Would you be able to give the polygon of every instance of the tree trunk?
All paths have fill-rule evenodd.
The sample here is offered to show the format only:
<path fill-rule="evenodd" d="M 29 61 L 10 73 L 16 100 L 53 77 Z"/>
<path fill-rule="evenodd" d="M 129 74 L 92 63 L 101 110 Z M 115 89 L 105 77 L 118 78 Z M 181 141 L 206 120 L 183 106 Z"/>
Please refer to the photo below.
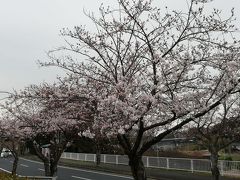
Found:
<path fill-rule="evenodd" d="M 53 159 L 51 160 L 50 161 L 50 176 L 52 177 L 56 175 L 57 171 L 58 159 Z"/>
<path fill-rule="evenodd" d="M 130 157 L 132 156 L 129 156 L 129 165 L 131 168 L 131 170 L 134 180 L 147 180 L 145 169 L 142 159 L 142 156 L 138 156 L 134 155 L 135 156 Z"/>
<path fill-rule="evenodd" d="M 211 151 L 210 162 L 211 160 L 211 165 L 212 179 L 215 180 L 219 180 L 220 172 L 219 173 L 218 162 L 218 153 L 212 153 Z"/>
<path fill-rule="evenodd" d="M 101 162 L 101 150 L 100 146 L 98 142 L 96 142 L 96 165 L 99 166 Z"/>
<path fill-rule="evenodd" d="M 60 144 L 52 144 L 50 147 L 50 173 L 52 177 L 57 175 L 57 169 L 58 163 L 61 157 L 61 156 L 65 149 L 67 144 L 67 142 L 63 143 L 62 141 L 62 144 L 58 145 Z"/>
<path fill-rule="evenodd" d="M 37 157 L 39 157 L 42 161 L 44 163 L 45 175 L 45 176 L 49 176 L 51 175 L 50 170 L 50 164 L 49 157 L 47 157 L 42 154 L 42 150 L 38 144 L 36 143 L 38 142 L 33 142 L 33 146 L 35 150 Z"/>
<path fill-rule="evenodd" d="M 19 159 L 17 155 L 13 155 L 14 157 L 14 161 L 12 167 L 12 175 L 16 175 L 17 171 L 18 163 Z"/>
<path fill-rule="evenodd" d="M 101 150 L 97 150 L 96 153 L 96 165 L 99 166 L 101 162 Z"/>
<path fill-rule="evenodd" d="M 0 142 L 0 154 L 2 152 L 3 148 L 2 142 Z"/>
<path fill-rule="evenodd" d="M 51 176 L 50 169 L 50 163 L 48 159 L 44 159 L 44 161 L 42 158 L 43 164 L 44 162 L 45 176 Z"/>

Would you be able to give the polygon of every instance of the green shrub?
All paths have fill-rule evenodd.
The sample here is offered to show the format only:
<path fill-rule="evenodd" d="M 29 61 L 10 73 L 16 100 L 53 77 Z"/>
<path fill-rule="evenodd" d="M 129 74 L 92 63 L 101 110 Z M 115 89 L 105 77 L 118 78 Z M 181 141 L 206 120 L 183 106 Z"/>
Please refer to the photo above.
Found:
<path fill-rule="evenodd" d="M 232 161 L 233 160 L 231 156 L 227 156 L 223 159 L 227 161 Z"/>

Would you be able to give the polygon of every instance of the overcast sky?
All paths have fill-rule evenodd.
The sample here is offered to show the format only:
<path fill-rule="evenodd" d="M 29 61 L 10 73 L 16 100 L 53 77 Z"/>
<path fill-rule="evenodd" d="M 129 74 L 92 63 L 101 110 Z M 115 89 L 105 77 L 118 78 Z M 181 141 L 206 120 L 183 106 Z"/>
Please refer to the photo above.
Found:
<path fill-rule="evenodd" d="M 53 68 L 39 68 L 36 62 L 38 60 L 47 61 L 46 51 L 50 50 L 63 44 L 63 39 L 59 36 L 59 32 L 62 28 L 67 27 L 71 28 L 76 25 L 88 24 L 89 22 L 83 13 L 83 9 L 96 12 L 101 3 L 112 6 L 118 2 L 115 0 L 0 0 L 0 91 L 10 91 L 13 89 L 19 89 L 33 83 L 36 84 L 44 81 L 49 82 L 53 82 L 57 74 L 61 74 L 60 70 Z M 223 10 L 225 14 L 230 14 L 231 7 L 235 7 L 236 16 L 239 23 L 240 15 L 240 0 L 215 0 L 215 2 L 210 4 L 212 7 L 216 7 Z M 186 7 L 186 0 L 168 0 L 169 8 L 177 9 Z M 154 1 L 159 7 L 164 6 L 162 0 L 156 0 Z"/>

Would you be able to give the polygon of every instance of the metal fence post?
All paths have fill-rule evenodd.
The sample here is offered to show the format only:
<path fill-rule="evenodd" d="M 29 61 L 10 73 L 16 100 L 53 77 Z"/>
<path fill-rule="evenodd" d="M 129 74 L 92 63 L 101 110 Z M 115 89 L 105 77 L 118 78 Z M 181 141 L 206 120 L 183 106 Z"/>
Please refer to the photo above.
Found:
<path fill-rule="evenodd" d="M 119 163 L 118 157 L 119 155 L 114 156 L 116 157 L 116 165 L 120 164 Z"/>
<path fill-rule="evenodd" d="M 167 169 L 169 169 L 169 158 L 166 158 L 167 165 Z"/>
<path fill-rule="evenodd" d="M 193 173 L 194 172 L 194 168 L 193 159 L 191 159 L 191 172 Z"/>
<path fill-rule="evenodd" d="M 87 161 L 87 154 L 84 154 L 84 161 Z"/>
<path fill-rule="evenodd" d="M 97 154 L 94 154 L 94 162 L 96 162 L 96 158 Z"/>
<path fill-rule="evenodd" d="M 146 167 L 149 167 L 149 157 L 147 157 L 147 163 Z"/>
<path fill-rule="evenodd" d="M 104 153 L 103 157 L 104 155 L 104 163 L 106 163 L 106 155 Z"/>
<path fill-rule="evenodd" d="M 221 161 L 220 162 L 220 168 L 221 176 L 225 175 L 224 174 L 224 164 L 223 163 L 225 162 Z"/>

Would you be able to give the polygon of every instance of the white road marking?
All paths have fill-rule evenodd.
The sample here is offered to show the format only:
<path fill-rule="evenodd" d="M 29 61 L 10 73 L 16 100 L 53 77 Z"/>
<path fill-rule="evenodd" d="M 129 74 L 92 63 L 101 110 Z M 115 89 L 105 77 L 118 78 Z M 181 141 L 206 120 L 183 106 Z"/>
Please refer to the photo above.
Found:
<path fill-rule="evenodd" d="M 46 171 L 44 169 L 38 168 L 39 171 Z"/>
<path fill-rule="evenodd" d="M 23 160 L 35 163 L 40 164 L 44 164 L 42 162 L 31 160 L 25 158 L 21 158 L 19 159 L 23 159 Z"/>
<path fill-rule="evenodd" d="M 76 176 L 72 176 L 72 178 L 80 179 L 85 180 L 93 180 L 91 179 L 85 178 Z"/>
<path fill-rule="evenodd" d="M 11 173 L 11 172 L 2 168 L 0 168 L 0 170 L 5 171 L 3 172 Z"/>
<path fill-rule="evenodd" d="M 20 164 L 20 166 L 26 167 L 30 167 L 28 165 Z"/>

